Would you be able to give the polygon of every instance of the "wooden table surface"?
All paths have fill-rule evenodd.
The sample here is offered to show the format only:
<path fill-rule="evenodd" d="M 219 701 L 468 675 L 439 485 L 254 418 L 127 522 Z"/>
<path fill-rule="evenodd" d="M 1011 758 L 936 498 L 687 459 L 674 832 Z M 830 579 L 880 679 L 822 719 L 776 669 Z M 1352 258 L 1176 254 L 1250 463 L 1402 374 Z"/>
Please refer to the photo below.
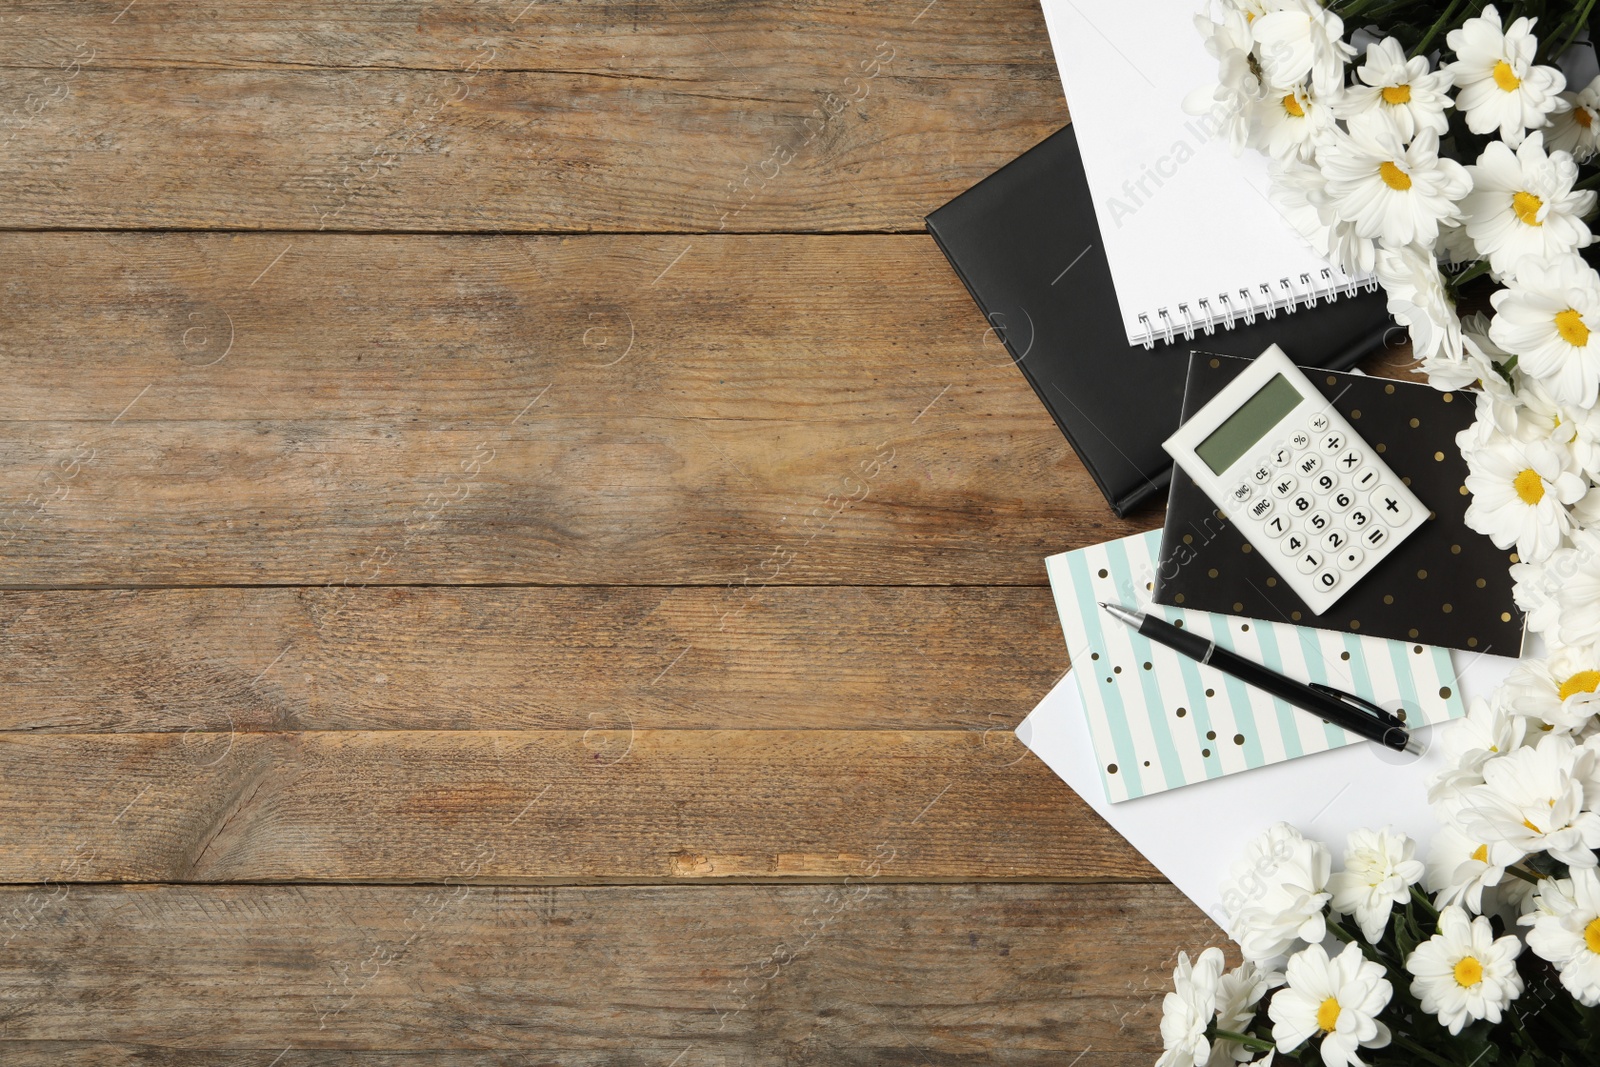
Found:
<path fill-rule="evenodd" d="M 1041 564 L 1046 555 L 1159 525 L 1159 511 L 1117 521 L 921 226 L 922 217 L 1069 120 L 1035 0 L 725 2 L 5 0 L 0 6 L 0 941 L 0 1064 L 276 1067 L 1149 1064 L 1174 952 L 1220 941 L 1217 930 L 1010 734 L 1068 665 Z"/>

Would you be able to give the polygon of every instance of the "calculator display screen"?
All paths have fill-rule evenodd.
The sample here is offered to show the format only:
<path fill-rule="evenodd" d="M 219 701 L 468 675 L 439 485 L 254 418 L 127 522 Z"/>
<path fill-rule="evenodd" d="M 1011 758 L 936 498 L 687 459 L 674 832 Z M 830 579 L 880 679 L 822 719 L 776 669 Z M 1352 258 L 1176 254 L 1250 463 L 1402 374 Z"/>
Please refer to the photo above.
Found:
<path fill-rule="evenodd" d="M 1255 445 L 1290 412 L 1300 404 L 1303 397 L 1282 374 L 1275 376 L 1262 388 L 1246 401 L 1195 448 L 1196 454 L 1219 476 Z"/>

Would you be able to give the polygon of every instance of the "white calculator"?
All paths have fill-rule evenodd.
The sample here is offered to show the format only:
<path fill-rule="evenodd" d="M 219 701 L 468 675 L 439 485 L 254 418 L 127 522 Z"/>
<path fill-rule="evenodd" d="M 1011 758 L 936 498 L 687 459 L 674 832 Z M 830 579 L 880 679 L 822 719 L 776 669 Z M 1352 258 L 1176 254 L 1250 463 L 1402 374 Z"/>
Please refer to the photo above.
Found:
<path fill-rule="evenodd" d="M 1276 345 L 1265 351 L 1163 444 L 1166 449 L 1314 613 L 1321 615 L 1429 517 L 1428 510 Z"/>

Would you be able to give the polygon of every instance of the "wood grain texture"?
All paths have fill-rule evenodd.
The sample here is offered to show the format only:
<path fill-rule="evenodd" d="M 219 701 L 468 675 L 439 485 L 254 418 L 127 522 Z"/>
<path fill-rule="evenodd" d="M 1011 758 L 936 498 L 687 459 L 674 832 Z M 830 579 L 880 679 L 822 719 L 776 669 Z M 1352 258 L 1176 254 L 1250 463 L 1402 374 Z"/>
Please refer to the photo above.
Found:
<path fill-rule="evenodd" d="M 0 963 L 0 1057 L 8 1064 L 269 1064 L 392 1067 L 534 1064 L 592 1065 L 1001 1064 L 1148 1065 L 1159 1051 L 1160 1001 L 1179 943 L 1196 950 L 1221 934 L 1170 886 L 894 886 L 866 880 L 839 887 L 516 888 L 502 887 L 73 887 L 41 900 L 41 890 L 0 890 L 0 909 L 38 917 L 15 925 Z M 89 1033 L 105 1045 L 77 1045 Z"/>
<path fill-rule="evenodd" d="M 632 722 L 647 728 L 911 729 L 934 728 L 1008 732 L 1065 670 L 1069 657 L 1046 589 L 774 587 L 739 615 L 727 589 L 236 589 L 0 593 L 0 731 L 96 732 L 354 730 L 586 729 Z"/>
<path fill-rule="evenodd" d="M 0 584 L 46 586 L 263 583 L 818 584 L 1043 584 L 1043 556 L 1148 526 L 1112 518 L 1077 459 L 927 237 L 509 238 L 7 235 L 0 243 L 23 266 L 0 313 L 0 351 L 12 383 L 0 405 Z M 64 374 L 61 351 L 85 353 Z"/>
<path fill-rule="evenodd" d="M 1066 123 L 1067 111 L 1038 9 L 1029 3 L 907 3 L 864 10 L 854 5 L 462 2 L 406 2 L 367 9 L 281 2 L 230 10 L 172 3 L 66 5 L 44 4 L 7 30 L 0 66 L 9 76 L 0 98 L 0 226 L 318 230 L 745 231 L 920 230 L 921 217 Z"/>
<path fill-rule="evenodd" d="M 586 731 L 217 733 L 0 735 L 0 881 L 414 881 L 460 874 L 485 849 L 492 856 L 473 873 L 495 881 L 602 882 L 838 879 L 858 876 L 874 862 L 895 881 L 1149 879 L 1155 871 L 1007 731 L 647 730 L 599 720 Z"/>

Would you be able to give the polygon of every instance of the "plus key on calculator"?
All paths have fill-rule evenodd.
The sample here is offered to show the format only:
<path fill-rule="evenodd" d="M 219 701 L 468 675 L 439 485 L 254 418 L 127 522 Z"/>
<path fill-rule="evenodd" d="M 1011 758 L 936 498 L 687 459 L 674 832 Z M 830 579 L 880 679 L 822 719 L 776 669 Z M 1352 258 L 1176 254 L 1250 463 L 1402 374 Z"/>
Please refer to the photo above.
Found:
<path fill-rule="evenodd" d="M 1324 613 L 1428 518 L 1428 510 L 1276 345 L 1271 346 L 1163 444 L 1166 450 L 1230 519 L 1315 614 Z"/>

